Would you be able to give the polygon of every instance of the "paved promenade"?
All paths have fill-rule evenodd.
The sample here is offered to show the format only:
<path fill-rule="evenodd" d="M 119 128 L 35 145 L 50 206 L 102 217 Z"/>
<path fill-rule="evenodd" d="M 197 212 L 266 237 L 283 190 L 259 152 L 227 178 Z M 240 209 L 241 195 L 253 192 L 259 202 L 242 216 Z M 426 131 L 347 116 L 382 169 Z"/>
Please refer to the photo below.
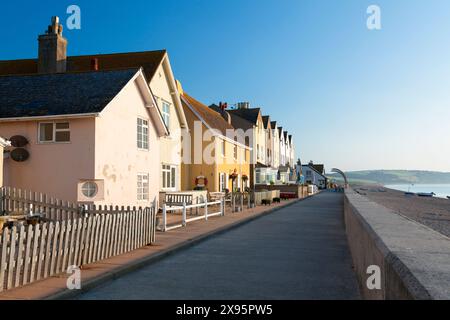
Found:
<path fill-rule="evenodd" d="M 201 220 L 190 223 L 184 228 L 177 229 L 166 233 L 157 232 L 155 245 L 148 246 L 117 256 L 102 260 L 93 264 L 83 266 L 81 277 L 82 290 L 88 290 L 93 287 L 112 279 L 120 277 L 124 274 L 155 261 L 163 258 L 168 255 L 192 245 L 206 238 L 233 227 L 242 224 L 278 209 L 291 205 L 299 200 L 291 200 L 276 204 L 269 206 L 260 206 L 237 213 L 228 213 L 222 217 L 215 217 L 208 219 L 208 221 Z M 21 287 L 6 291 L 0 293 L 0 300 L 9 299 L 52 299 L 65 298 L 79 292 L 75 290 L 71 291 L 66 289 L 67 274 L 59 274 L 43 280 Z"/>
<path fill-rule="evenodd" d="M 77 299 L 359 299 L 359 294 L 355 275 L 351 267 L 351 261 L 343 223 L 343 194 L 325 192 L 316 196 L 294 204 L 268 215 L 263 216 L 244 225 L 208 239 L 187 249 L 178 252 L 143 268 L 106 283 L 81 295 Z"/>

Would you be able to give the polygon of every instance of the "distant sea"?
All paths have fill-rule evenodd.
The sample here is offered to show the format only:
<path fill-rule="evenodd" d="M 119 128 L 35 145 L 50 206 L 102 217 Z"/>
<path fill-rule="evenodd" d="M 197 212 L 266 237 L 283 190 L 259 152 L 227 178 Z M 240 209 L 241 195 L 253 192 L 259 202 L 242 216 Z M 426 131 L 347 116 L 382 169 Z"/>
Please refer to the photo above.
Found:
<path fill-rule="evenodd" d="M 395 189 L 395 190 L 404 191 L 408 191 L 416 193 L 429 193 L 434 192 L 436 195 L 436 197 L 445 198 L 450 195 L 450 184 L 413 184 L 415 185 L 407 184 L 400 184 L 396 185 L 385 185 L 386 188 Z"/>

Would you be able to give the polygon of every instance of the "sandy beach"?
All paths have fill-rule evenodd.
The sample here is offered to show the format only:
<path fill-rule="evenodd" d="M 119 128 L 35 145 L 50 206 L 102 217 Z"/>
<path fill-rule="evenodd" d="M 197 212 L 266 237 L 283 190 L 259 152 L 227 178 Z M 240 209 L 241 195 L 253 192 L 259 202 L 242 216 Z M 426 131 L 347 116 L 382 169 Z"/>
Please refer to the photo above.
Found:
<path fill-rule="evenodd" d="M 379 186 L 351 186 L 354 190 L 363 195 L 368 197 L 369 199 L 390 209 L 395 212 L 414 220 L 431 228 L 449 237 L 450 237 L 450 200 L 439 198 L 431 198 L 415 196 L 406 196 L 404 192 L 390 189 Z"/>

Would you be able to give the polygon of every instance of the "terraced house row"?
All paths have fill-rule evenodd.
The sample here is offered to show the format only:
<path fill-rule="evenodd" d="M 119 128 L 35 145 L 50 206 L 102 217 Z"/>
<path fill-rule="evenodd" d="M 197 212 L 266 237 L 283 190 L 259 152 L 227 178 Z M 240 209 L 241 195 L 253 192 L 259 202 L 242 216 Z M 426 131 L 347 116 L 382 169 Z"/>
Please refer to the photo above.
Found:
<path fill-rule="evenodd" d="M 141 52 L 71 56 L 67 55 L 68 42 L 63 36 L 62 27 L 57 17 L 53 17 L 46 33 L 39 36 L 38 59 L 0 61 L 0 138 L 0 147 L 4 148 L 0 173 L 0 182 L 3 174 L 4 185 L 29 190 L 43 192 L 68 201 L 106 205 L 132 205 L 145 206 L 160 202 L 165 193 L 186 193 L 200 190 L 212 192 L 241 191 L 252 189 L 259 185 L 297 183 L 294 138 L 274 119 L 262 113 L 262 108 L 252 108 L 246 101 L 230 108 L 225 102 L 206 106 L 184 91 L 181 83 L 175 80 L 168 53 L 164 50 Z"/>

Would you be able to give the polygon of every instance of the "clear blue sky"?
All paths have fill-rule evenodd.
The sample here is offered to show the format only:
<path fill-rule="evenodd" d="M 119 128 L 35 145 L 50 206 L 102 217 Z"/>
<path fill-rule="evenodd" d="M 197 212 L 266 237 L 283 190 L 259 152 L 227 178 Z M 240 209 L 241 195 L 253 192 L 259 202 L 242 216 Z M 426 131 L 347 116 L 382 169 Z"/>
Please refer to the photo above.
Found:
<path fill-rule="evenodd" d="M 371 0 L 234 0 L 220 1 L 216 0 L 112 1 L 16 1 L 1 3 L 0 12 L 1 47 L 0 59 L 37 57 L 37 35 L 44 31 L 52 15 L 59 15 L 64 22 L 67 17 L 66 9 L 69 4 L 79 4 L 82 14 L 82 30 L 64 31 L 69 41 L 69 55 L 168 49 L 175 75 L 182 83 L 185 90 L 205 103 L 249 101 L 277 120 L 295 136 L 298 155 L 305 161 L 324 162 L 327 168 L 338 167 L 347 170 L 370 169 L 422 169 L 450 171 L 450 0 Z M 382 31 L 369 31 L 366 27 L 366 8 L 372 4 L 380 5 L 382 12 Z"/>

